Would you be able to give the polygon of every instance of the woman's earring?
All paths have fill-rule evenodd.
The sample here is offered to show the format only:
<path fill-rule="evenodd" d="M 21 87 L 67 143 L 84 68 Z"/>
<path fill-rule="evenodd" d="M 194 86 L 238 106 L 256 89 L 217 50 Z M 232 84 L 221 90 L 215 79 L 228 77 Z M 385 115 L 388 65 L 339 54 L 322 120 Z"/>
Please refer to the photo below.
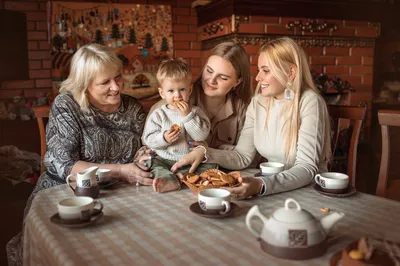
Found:
<path fill-rule="evenodd" d="M 288 82 L 286 88 L 284 92 L 284 99 L 287 100 L 293 100 L 295 95 L 294 91 L 291 88 L 293 84 L 292 82 Z"/>

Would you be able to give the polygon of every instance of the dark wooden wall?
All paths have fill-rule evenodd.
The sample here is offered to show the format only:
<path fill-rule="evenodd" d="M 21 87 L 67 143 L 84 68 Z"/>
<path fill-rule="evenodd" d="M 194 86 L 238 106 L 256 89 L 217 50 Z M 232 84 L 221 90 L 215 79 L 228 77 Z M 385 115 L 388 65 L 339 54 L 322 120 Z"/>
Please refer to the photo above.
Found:
<path fill-rule="evenodd" d="M 7 10 L 0 10 L 0 34 L 1 38 L 0 47 L 0 81 L 8 80 L 25 79 L 29 79 L 28 66 L 28 54 L 26 17 L 25 13 Z"/>

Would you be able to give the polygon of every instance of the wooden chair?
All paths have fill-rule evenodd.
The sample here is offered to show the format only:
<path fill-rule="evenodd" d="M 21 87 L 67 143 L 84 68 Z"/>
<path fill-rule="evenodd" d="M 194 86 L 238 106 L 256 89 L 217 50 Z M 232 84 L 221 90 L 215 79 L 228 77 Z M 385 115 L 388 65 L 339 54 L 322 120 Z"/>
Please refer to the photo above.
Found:
<path fill-rule="evenodd" d="M 49 116 L 50 110 L 50 106 L 36 106 L 32 108 L 37 119 L 40 134 L 41 156 L 41 172 L 42 174 L 45 170 L 43 163 L 43 159 L 47 149 L 46 144 L 46 134 L 45 130 L 44 119 L 42 118 L 48 118 Z"/>
<path fill-rule="evenodd" d="M 355 187 L 356 177 L 357 148 L 362 124 L 366 111 L 366 107 L 351 106 L 333 105 L 328 105 L 328 111 L 332 119 L 332 128 L 333 132 L 332 145 L 332 151 L 333 161 L 335 160 L 334 156 L 336 151 L 339 139 L 340 131 L 348 125 L 352 130 L 348 154 L 347 161 L 347 174 L 351 183 L 354 188 Z M 332 163 L 329 170 L 332 170 Z"/>
<path fill-rule="evenodd" d="M 140 100 L 140 101 L 144 108 L 144 112 L 145 110 L 146 114 L 148 114 L 152 106 L 160 100 L 161 99 L 155 99 L 151 100 Z"/>
<path fill-rule="evenodd" d="M 378 116 L 379 124 L 381 125 L 382 139 L 382 151 L 380 168 L 378 181 L 376 191 L 376 195 L 379 196 L 386 197 L 394 199 L 399 199 L 398 193 L 400 192 L 400 180 L 396 180 L 390 183 L 388 189 L 388 174 L 390 158 L 390 145 L 389 130 L 389 126 L 400 126 L 400 110 L 378 110 Z"/>

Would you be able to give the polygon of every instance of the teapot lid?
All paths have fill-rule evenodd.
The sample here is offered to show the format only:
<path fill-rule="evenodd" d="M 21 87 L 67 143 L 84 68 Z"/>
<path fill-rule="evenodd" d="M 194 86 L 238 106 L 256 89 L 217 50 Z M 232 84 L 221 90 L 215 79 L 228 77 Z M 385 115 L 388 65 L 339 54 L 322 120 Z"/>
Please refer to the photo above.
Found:
<path fill-rule="evenodd" d="M 281 208 L 275 211 L 272 215 L 276 220 L 285 223 L 299 223 L 307 221 L 314 219 L 313 215 L 307 211 L 302 209 L 299 203 L 295 200 L 291 198 L 289 198 L 285 201 L 285 205 L 284 208 Z M 292 202 L 296 205 L 296 208 L 290 208 L 288 204 Z"/>

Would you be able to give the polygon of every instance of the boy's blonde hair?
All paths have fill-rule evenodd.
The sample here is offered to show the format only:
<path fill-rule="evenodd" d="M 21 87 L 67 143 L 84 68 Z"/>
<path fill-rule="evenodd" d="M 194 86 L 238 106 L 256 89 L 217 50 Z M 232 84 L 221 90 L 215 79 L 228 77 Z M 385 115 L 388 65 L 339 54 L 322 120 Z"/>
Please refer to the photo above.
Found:
<path fill-rule="evenodd" d="M 82 110 L 87 110 L 89 105 L 88 97 L 86 93 L 88 88 L 92 83 L 96 77 L 98 75 L 107 70 L 115 70 L 121 72 L 122 68 L 122 63 L 116 54 L 103 45 L 95 44 L 89 44 L 81 47 L 74 55 L 71 62 L 70 73 L 67 79 L 61 83 L 60 93 L 64 94 L 67 93 L 71 94 Z"/>
<path fill-rule="evenodd" d="M 283 37 L 271 41 L 261 46 L 260 52 L 259 56 L 264 56 L 273 76 L 279 81 L 282 86 L 286 87 L 288 83 L 289 79 L 288 75 L 292 66 L 296 66 L 297 74 L 293 80 L 293 84 L 291 88 L 295 94 L 294 99 L 286 101 L 284 114 L 284 126 L 282 132 L 286 139 L 284 150 L 286 159 L 286 164 L 294 164 L 297 151 L 298 136 L 300 125 L 300 107 L 299 105 L 301 97 L 304 91 L 311 90 L 317 93 L 321 97 L 319 92 L 315 86 L 312 78 L 308 61 L 306 54 L 302 48 L 292 39 L 288 37 Z M 327 160 L 331 159 L 330 136 L 330 126 L 328 113 L 326 105 L 322 106 L 325 123 L 324 134 L 324 145 L 323 152 Z M 267 97 L 266 102 L 267 106 L 267 110 L 269 110 L 274 100 L 274 97 Z M 256 94 L 259 93 L 260 84 L 257 84 Z M 269 112 L 267 112 L 266 127 L 269 119 Z"/>
<path fill-rule="evenodd" d="M 159 86 L 162 86 L 162 84 L 167 78 L 175 80 L 186 80 L 191 81 L 192 75 L 190 66 L 181 58 L 174 59 L 170 58 L 161 62 L 158 69 L 156 76 Z"/>

